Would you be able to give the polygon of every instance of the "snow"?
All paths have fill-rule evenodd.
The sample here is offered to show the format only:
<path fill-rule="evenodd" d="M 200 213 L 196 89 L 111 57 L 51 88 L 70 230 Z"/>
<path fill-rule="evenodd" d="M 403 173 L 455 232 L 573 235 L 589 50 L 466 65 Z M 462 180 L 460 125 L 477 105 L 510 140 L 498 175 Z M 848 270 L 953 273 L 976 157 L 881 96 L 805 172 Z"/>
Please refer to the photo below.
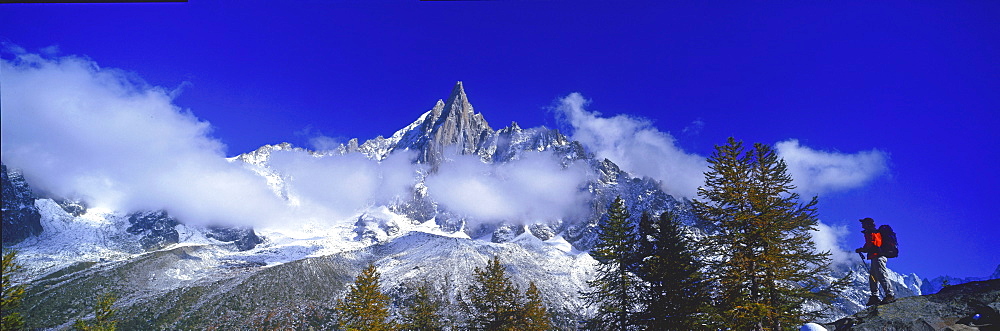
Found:
<path fill-rule="evenodd" d="M 575 256 L 585 252 L 577 251 L 562 235 L 558 235 L 548 240 L 544 241 L 536 237 L 526 228 L 525 228 L 523 233 L 513 239 L 511 242 L 516 243 L 526 248 L 530 248 L 539 251 L 545 252 L 551 256 L 558 256 L 562 255 L 571 256 Z"/>
<path fill-rule="evenodd" d="M 25 267 L 25 274 L 32 278 L 37 277 L 79 262 L 119 261 L 131 258 L 140 252 L 137 242 L 138 238 L 126 233 L 127 224 L 123 224 L 124 219 L 118 218 L 110 211 L 96 208 L 79 217 L 74 217 L 66 212 L 52 199 L 36 199 L 35 204 L 40 213 L 43 232 L 38 236 L 30 237 L 11 247 L 18 251 L 18 263 Z"/>
<path fill-rule="evenodd" d="M 815 323 L 807 323 L 800 328 L 800 331 L 826 331 L 827 329 L 820 325 Z"/>

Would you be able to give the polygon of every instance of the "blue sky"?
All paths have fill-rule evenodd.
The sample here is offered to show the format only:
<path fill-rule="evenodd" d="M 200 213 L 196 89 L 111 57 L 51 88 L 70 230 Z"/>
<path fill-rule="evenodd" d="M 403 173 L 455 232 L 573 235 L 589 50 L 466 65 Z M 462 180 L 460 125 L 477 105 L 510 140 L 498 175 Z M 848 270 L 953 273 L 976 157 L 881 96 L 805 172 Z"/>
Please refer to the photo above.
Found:
<path fill-rule="evenodd" d="M 648 119 L 655 130 L 668 134 L 685 153 L 707 156 L 728 137 L 771 145 L 792 139 L 814 150 L 851 155 L 874 150 L 886 157 L 886 171 L 860 185 L 820 193 L 819 214 L 824 223 L 849 229 L 843 248 L 860 247 L 857 218 L 868 217 L 893 225 L 900 236 L 902 256 L 889 263 L 897 271 L 922 275 L 987 276 L 1000 264 L 1000 227 L 992 207 L 996 200 L 1000 87 L 1000 3 L 988 1 L 850 3 L 748 2 L 719 6 L 694 3 L 626 2 L 401 2 L 218 2 L 196 1 L 164 4 L 24 4 L 0 6 L 0 41 L 32 53 L 85 56 L 102 67 L 126 70 L 148 84 L 179 92 L 171 102 L 207 122 L 229 156 L 255 149 L 261 145 L 286 141 L 306 147 L 318 135 L 341 140 L 393 134 L 447 95 L 455 81 L 462 80 L 473 104 L 496 129 L 516 120 L 522 126 L 567 127 L 557 116 L 560 100 L 576 91 L 589 101 L 586 108 L 608 118 L 618 115 Z"/>

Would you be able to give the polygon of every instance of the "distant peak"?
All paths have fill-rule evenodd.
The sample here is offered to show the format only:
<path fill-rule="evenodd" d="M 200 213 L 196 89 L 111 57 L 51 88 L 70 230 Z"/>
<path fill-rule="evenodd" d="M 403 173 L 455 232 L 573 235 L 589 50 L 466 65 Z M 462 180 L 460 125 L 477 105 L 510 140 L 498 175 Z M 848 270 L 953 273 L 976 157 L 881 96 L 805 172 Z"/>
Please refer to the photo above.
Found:
<path fill-rule="evenodd" d="M 510 130 L 515 131 L 522 130 L 516 121 L 512 121 L 510 125 L 508 127 Z"/>

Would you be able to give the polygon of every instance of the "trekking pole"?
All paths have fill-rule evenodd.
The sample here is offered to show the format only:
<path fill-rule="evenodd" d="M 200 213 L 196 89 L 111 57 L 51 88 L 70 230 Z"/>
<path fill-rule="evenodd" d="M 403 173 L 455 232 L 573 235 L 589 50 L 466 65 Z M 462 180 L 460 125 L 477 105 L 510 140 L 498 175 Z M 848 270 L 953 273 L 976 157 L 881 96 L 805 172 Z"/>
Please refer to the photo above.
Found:
<path fill-rule="evenodd" d="M 877 283 L 877 282 L 874 277 L 871 273 L 870 269 L 868 265 L 865 261 L 863 253 L 861 253 L 859 252 L 858 254 L 862 261 L 864 268 L 867 272 L 871 281 L 875 283 Z"/>

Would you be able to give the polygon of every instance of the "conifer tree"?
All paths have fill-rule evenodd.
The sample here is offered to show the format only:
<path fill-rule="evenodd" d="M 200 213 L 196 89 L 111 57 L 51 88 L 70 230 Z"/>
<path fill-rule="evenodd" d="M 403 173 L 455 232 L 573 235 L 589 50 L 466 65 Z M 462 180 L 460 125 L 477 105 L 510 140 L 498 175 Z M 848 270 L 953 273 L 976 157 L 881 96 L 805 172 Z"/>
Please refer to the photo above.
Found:
<path fill-rule="evenodd" d="M 2 256 L 2 276 L 2 298 L 0 298 L 0 330 L 17 330 L 24 327 L 23 315 L 15 311 L 21 305 L 25 292 L 25 285 L 20 285 L 14 286 L 12 276 L 19 271 L 22 267 L 15 262 L 16 254 L 15 250 L 11 250 Z"/>
<path fill-rule="evenodd" d="M 415 292 L 402 316 L 403 323 L 402 324 L 403 329 L 415 331 L 431 331 L 444 330 L 445 325 L 440 310 L 442 306 L 442 302 L 433 295 L 429 284 L 425 282 L 415 289 Z"/>
<path fill-rule="evenodd" d="M 776 330 L 792 328 L 812 316 L 803 310 L 803 303 L 810 299 L 828 301 L 831 288 L 824 288 L 823 277 L 829 274 L 829 252 L 817 253 L 810 234 L 817 226 L 816 208 L 817 200 L 814 196 L 807 204 L 800 203 L 785 164 L 769 146 L 757 144 L 750 150 L 745 150 L 742 143 L 730 137 L 727 145 L 718 146 L 709 161 L 710 169 L 706 174 L 705 186 L 699 190 L 699 199 L 694 202 L 694 211 L 698 216 L 714 225 L 719 230 L 706 238 L 705 247 L 712 247 L 713 258 L 705 259 L 717 287 L 716 307 L 729 328 L 744 330 Z"/>
<path fill-rule="evenodd" d="M 709 295 L 707 283 L 700 271 L 701 263 L 694 256 L 691 243 L 683 233 L 674 213 L 668 211 L 655 218 L 644 212 L 639 224 L 639 254 L 641 263 L 636 272 L 645 283 L 643 296 L 643 309 L 638 318 L 646 330 L 690 330 L 699 328 L 709 301 Z"/>
<path fill-rule="evenodd" d="M 355 283 L 351 286 L 349 291 L 344 299 L 339 300 L 335 308 L 339 328 L 345 330 L 361 330 L 371 331 L 394 330 L 398 326 L 390 320 L 389 306 L 390 298 L 379 290 L 380 275 L 372 263 L 357 276 Z"/>
<path fill-rule="evenodd" d="M 494 256 L 484 269 L 475 268 L 475 282 L 471 284 L 467 292 L 472 305 L 468 307 L 470 319 L 466 328 L 474 330 L 517 330 L 521 324 L 520 319 L 522 314 L 520 293 L 506 275 L 505 268 L 500 262 L 499 257 Z"/>
<path fill-rule="evenodd" d="M 599 264 L 597 270 L 597 277 L 588 283 L 592 291 L 582 293 L 582 298 L 592 305 L 598 306 L 596 316 L 587 322 L 586 328 L 605 330 L 623 330 L 634 329 L 637 324 L 635 311 L 639 304 L 637 295 L 639 282 L 633 273 L 635 262 L 636 235 L 629 221 L 630 215 L 621 197 L 617 197 L 608 209 L 606 221 L 601 224 L 598 236 L 599 241 L 590 253 Z"/>
<path fill-rule="evenodd" d="M 75 321 L 72 326 L 74 330 L 85 331 L 113 331 L 117 329 L 117 321 L 114 320 L 115 311 L 112 307 L 118 298 L 112 293 L 105 293 L 98 297 L 94 310 L 95 312 L 95 318 L 86 321 L 82 320 Z"/>
<path fill-rule="evenodd" d="M 553 329 L 551 318 L 543 302 L 540 292 L 534 282 L 531 282 L 528 289 L 525 294 L 526 300 L 523 309 L 522 318 L 524 326 L 519 329 L 527 331 L 547 331 Z"/>

